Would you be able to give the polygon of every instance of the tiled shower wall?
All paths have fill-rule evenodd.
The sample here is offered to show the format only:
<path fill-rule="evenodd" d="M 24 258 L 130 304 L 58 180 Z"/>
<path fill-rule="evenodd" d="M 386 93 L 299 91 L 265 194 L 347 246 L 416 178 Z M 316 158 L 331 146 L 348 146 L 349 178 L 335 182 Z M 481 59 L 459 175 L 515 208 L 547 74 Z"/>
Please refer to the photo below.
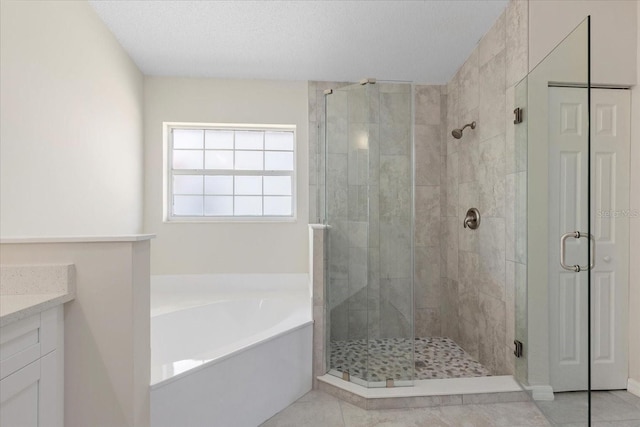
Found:
<path fill-rule="evenodd" d="M 328 277 L 338 301 L 328 301 L 331 312 L 331 336 L 335 339 L 360 339 L 368 331 L 369 338 L 388 337 L 408 337 L 413 323 L 415 336 L 441 336 L 440 265 L 440 190 L 443 122 L 446 114 L 446 99 L 442 86 L 415 85 L 413 95 L 409 85 L 380 83 L 370 88 L 369 146 L 370 168 L 369 196 L 369 218 L 354 216 L 351 208 L 342 228 L 335 218 L 333 244 L 340 246 L 341 234 L 358 236 L 363 233 L 350 233 L 361 228 L 362 221 L 369 221 L 368 264 L 365 269 L 369 272 L 367 290 L 358 282 L 361 248 L 350 244 L 362 239 L 343 239 L 346 246 L 333 248 L 333 262 L 348 262 L 348 266 L 329 268 L 337 275 L 344 270 L 346 277 Z M 345 83 L 327 82 L 309 82 L 311 145 L 311 169 L 317 167 L 310 178 L 310 222 L 317 222 L 323 217 L 324 201 L 324 138 L 324 128 L 317 126 L 324 121 L 324 89 L 342 87 Z M 410 110 L 412 95 L 414 99 L 415 165 L 415 262 L 413 308 L 406 304 L 411 302 L 410 275 L 411 254 L 407 232 L 410 228 L 410 179 L 411 175 Z M 331 94 L 331 108 L 349 110 L 341 102 L 346 92 Z M 349 205 L 360 200 L 353 196 L 359 187 L 349 182 Z M 346 149 L 344 154 L 331 152 L 334 166 L 339 163 L 340 156 L 347 158 Z M 330 179 L 334 180 L 346 174 L 332 169 Z M 333 132 L 334 120 L 329 114 L 329 131 Z M 368 296 L 368 304 L 362 304 L 362 293 Z M 359 125 L 353 119 L 349 126 Z M 357 90 L 348 93 L 364 93 Z"/>
<path fill-rule="evenodd" d="M 511 0 L 505 10 L 456 74 L 446 86 L 415 85 L 414 90 L 415 194 L 415 222 L 414 331 L 416 336 L 449 336 L 495 374 L 514 374 L 513 339 L 524 336 L 525 330 L 515 331 L 516 301 L 521 308 L 526 302 L 526 282 L 525 223 L 518 224 L 524 217 L 526 190 L 526 147 L 516 147 L 515 134 L 527 130 L 513 125 L 514 87 L 528 72 L 528 5 L 526 0 Z M 310 146 L 310 223 L 319 222 L 324 205 L 324 166 L 322 157 L 324 136 L 319 134 L 324 112 L 323 89 L 342 87 L 348 83 L 326 82 L 309 82 Z M 482 216 L 481 226 L 473 231 L 462 227 L 464 215 L 469 207 L 478 207 Z M 478 123 L 475 131 L 467 128 L 461 140 L 455 140 L 450 131 L 474 120 Z M 517 323 L 526 327 L 526 319 Z M 519 315 L 525 317 L 526 311 L 518 311 Z M 520 373 L 519 377 L 526 378 L 526 373 Z M 518 367 L 527 368 L 521 362 Z"/>
<path fill-rule="evenodd" d="M 523 175 L 526 161 L 517 161 L 513 110 L 514 85 L 526 75 L 528 67 L 527 32 L 527 1 L 511 1 L 508 6 L 447 86 L 447 134 L 443 162 L 446 166 L 442 198 L 443 267 L 442 305 L 447 308 L 443 320 L 443 334 L 453 338 L 469 353 L 495 374 L 513 374 L 515 369 L 513 342 L 515 335 L 516 289 L 524 290 L 525 257 L 522 245 L 516 245 L 516 227 L 516 193 L 523 195 L 525 191 L 516 191 L 516 184 L 527 185 Z M 462 225 L 466 210 L 476 206 L 482 215 L 481 226 L 476 230 L 463 229 Z M 452 138 L 450 131 L 473 121 L 477 123 L 476 130 L 466 129 L 460 140 Z M 516 278 L 520 279 L 520 286 L 516 286 Z"/>

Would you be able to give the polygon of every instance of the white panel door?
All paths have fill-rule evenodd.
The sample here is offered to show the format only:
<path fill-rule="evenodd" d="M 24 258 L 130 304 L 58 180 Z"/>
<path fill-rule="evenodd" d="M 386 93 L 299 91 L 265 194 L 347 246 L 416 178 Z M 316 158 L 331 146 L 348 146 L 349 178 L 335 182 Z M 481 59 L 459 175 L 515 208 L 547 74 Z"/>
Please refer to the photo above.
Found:
<path fill-rule="evenodd" d="M 591 278 L 592 300 L 592 389 L 626 389 L 628 377 L 628 354 L 627 350 L 629 261 L 629 188 L 630 140 L 630 92 L 626 90 L 593 89 L 591 93 L 592 152 L 591 171 L 592 233 L 596 241 L 596 262 Z"/>
<path fill-rule="evenodd" d="M 587 185 L 588 159 L 588 142 L 586 133 L 588 128 L 587 89 L 549 88 L 549 254 L 548 263 L 549 267 L 550 349 L 550 380 L 554 391 L 583 390 L 588 388 L 588 338 L 587 333 L 588 271 L 576 273 L 560 268 L 560 238 L 565 233 L 573 231 L 587 231 L 588 190 Z M 578 264 L 584 266 L 588 263 L 588 241 L 584 238 L 567 240 L 566 245 L 566 262 L 570 265 Z"/>
<path fill-rule="evenodd" d="M 628 250 L 630 105 L 629 91 L 594 89 L 592 93 L 591 138 L 591 232 L 595 240 L 595 268 L 591 271 L 592 357 L 592 389 L 613 389 L 626 388 L 627 376 L 627 341 Z M 588 355 L 587 350 L 587 272 L 576 273 L 562 269 L 559 264 L 561 234 L 574 231 L 587 231 L 587 182 L 588 159 L 586 133 L 587 125 L 587 90 L 578 88 L 549 88 L 549 175 L 549 234 L 551 245 L 549 253 L 550 336 L 550 378 L 554 391 L 583 390 L 587 388 Z M 567 264 L 588 265 L 588 239 L 570 239 L 566 243 Z"/>

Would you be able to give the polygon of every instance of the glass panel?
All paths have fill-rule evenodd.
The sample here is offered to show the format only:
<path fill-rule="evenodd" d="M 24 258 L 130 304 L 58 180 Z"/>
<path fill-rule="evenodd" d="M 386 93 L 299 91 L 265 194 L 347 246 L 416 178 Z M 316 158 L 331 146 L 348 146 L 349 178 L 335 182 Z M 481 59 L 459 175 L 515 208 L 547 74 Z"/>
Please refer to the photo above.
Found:
<path fill-rule="evenodd" d="M 198 150 L 173 150 L 173 169 L 203 169 L 203 152 Z"/>
<path fill-rule="evenodd" d="M 173 214 L 179 216 L 203 216 L 203 196 L 173 196 L 174 203 L 173 208 Z"/>
<path fill-rule="evenodd" d="M 237 216 L 257 216 L 262 215 L 262 196 L 235 196 L 234 199 L 235 206 L 235 210 L 234 214 Z"/>
<path fill-rule="evenodd" d="M 588 267 L 590 261 L 589 246 L 590 221 L 589 158 L 590 154 L 589 101 L 590 92 L 589 71 L 589 23 L 587 19 L 564 40 L 517 86 L 515 94 L 526 119 L 526 130 L 516 124 L 516 167 L 520 164 L 515 181 L 515 226 L 516 338 L 525 344 L 523 357 L 516 361 L 516 377 L 526 385 L 533 386 L 533 398 L 553 425 L 590 426 L 590 338 L 588 331 L 590 320 L 589 304 L 591 288 Z M 565 268 L 560 264 L 564 253 Z M 568 233 L 580 232 L 580 237 Z M 526 95 L 526 105 L 521 103 Z M 578 270 L 575 265 L 583 266 Z"/>
<path fill-rule="evenodd" d="M 203 130 L 191 129 L 173 129 L 173 149 L 203 149 Z"/>
<path fill-rule="evenodd" d="M 393 380 L 395 386 L 411 385 L 414 377 L 413 282 L 412 206 L 413 164 L 412 153 L 411 84 L 379 84 L 372 85 L 353 85 L 338 89 L 325 97 L 325 112 L 322 127 L 324 138 L 324 151 L 320 164 L 324 163 L 324 196 L 325 217 L 328 226 L 326 237 L 326 258 L 327 340 L 329 373 L 340 376 L 348 371 L 351 382 L 370 387 L 386 387 L 388 380 Z M 387 141 L 394 147 L 402 147 L 392 152 L 382 152 L 378 136 L 384 126 L 393 127 L 402 138 Z M 383 99 L 390 105 L 397 106 L 383 114 L 379 111 Z"/>
<path fill-rule="evenodd" d="M 263 170 L 263 152 L 259 151 L 236 151 L 235 168 L 237 170 Z"/>
<path fill-rule="evenodd" d="M 272 215 L 276 216 L 280 215 L 284 216 L 288 216 L 292 215 L 292 197 L 264 197 L 264 215 Z"/>
<path fill-rule="evenodd" d="M 293 171 L 293 152 L 265 152 L 265 170 L 277 171 L 280 170 L 289 171 Z"/>
<path fill-rule="evenodd" d="M 262 176 L 236 176 L 235 179 L 235 195 L 262 195 Z"/>
<path fill-rule="evenodd" d="M 218 150 L 214 151 L 210 150 L 205 150 L 205 168 L 208 169 L 225 169 L 223 170 L 233 169 L 234 151 L 224 151 Z"/>
<path fill-rule="evenodd" d="M 248 150 L 263 149 L 263 145 L 264 133 L 261 131 L 235 131 L 235 148 L 239 150 Z"/>
<path fill-rule="evenodd" d="M 233 176 L 206 176 L 204 181 L 205 183 L 205 194 L 228 195 L 233 195 Z"/>
<path fill-rule="evenodd" d="M 203 186 L 203 175 L 175 175 L 173 182 L 173 194 L 202 194 Z"/>
<path fill-rule="evenodd" d="M 285 150 L 292 151 L 294 147 L 294 136 L 293 132 L 265 132 L 265 150 Z"/>
<path fill-rule="evenodd" d="M 264 176 L 264 195 L 292 195 L 292 178 L 289 176 Z"/>
<path fill-rule="evenodd" d="M 210 216 L 233 216 L 233 196 L 205 196 L 204 199 L 205 207 L 204 205 L 205 215 Z"/>
<path fill-rule="evenodd" d="M 234 148 L 234 131 L 218 130 L 205 130 L 205 148 L 208 149 L 229 149 L 229 150 Z"/>

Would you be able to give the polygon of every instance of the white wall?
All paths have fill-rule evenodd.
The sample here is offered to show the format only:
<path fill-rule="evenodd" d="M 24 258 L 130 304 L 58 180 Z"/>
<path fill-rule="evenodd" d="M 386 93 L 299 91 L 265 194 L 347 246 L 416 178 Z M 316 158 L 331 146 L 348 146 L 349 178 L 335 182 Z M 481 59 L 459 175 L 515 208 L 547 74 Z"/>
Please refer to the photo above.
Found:
<path fill-rule="evenodd" d="M 630 304 L 629 351 L 629 377 L 638 382 L 640 387 L 640 268 L 640 222 L 640 217 L 631 217 L 630 222 L 630 264 L 631 268 L 630 275 Z M 631 190 L 630 205 L 631 209 L 640 210 L 640 85 L 636 85 L 632 90 L 632 111 L 631 169 L 631 176 L 630 180 Z M 637 12 L 638 31 L 637 36 L 638 53 L 637 80 L 640 84 L 640 6 Z"/>
<path fill-rule="evenodd" d="M 152 274 L 218 273 L 304 273 L 308 271 L 308 91 L 306 82 L 174 78 L 148 77 L 145 81 L 145 202 L 144 230 L 158 235 L 152 246 Z M 243 123 L 266 124 L 293 124 L 297 126 L 297 218 L 296 222 L 242 223 L 163 223 L 163 143 L 162 122 Z"/>
<path fill-rule="evenodd" d="M 18 236 L 126 234 L 140 232 L 142 220 L 142 103 L 143 78 L 140 72 L 86 1 L 1 1 L 0 70 L 0 233 L 3 237 Z"/>
<path fill-rule="evenodd" d="M 592 0 L 578 1 L 556 0 L 531 0 L 529 4 L 529 65 L 531 70 L 582 21 L 591 14 L 591 38 L 592 84 L 613 84 L 627 86 L 635 85 L 637 79 L 636 62 L 637 43 L 636 30 L 637 1 L 629 0 Z"/>

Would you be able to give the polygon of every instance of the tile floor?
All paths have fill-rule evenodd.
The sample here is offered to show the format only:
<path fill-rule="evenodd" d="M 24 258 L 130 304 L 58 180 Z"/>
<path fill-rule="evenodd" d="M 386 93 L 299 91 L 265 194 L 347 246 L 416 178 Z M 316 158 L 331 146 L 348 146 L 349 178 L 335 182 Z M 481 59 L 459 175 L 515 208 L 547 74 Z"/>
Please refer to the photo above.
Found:
<path fill-rule="evenodd" d="M 524 402 L 485 404 L 472 404 L 409 409 L 379 410 L 364 410 L 320 391 L 312 391 L 264 423 L 261 427 L 429 427 L 433 426 L 452 427 L 510 427 L 543 426 L 576 427 L 586 426 L 583 416 L 586 406 L 585 398 L 576 393 L 566 393 L 558 394 L 554 402 L 539 402 L 540 409 L 532 402 Z M 640 427 L 640 398 L 623 391 L 593 393 L 593 427 Z M 550 418 L 548 422 L 543 412 Z"/>
<path fill-rule="evenodd" d="M 365 340 L 331 341 L 330 367 L 341 372 L 348 372 L 353 376 L 369 381 L 384 381 L 390 378 L 397 380 L 411 380 L 413 375 L 412 364 L 415 370 L 415 378 L 420 380 L 429 379 L 454 378 L 489 376 L 491 372 L 475 360 L 452 340 L 444 337 L 425 337 L 412 340 L 402 338 L 394 338 Z"/>

